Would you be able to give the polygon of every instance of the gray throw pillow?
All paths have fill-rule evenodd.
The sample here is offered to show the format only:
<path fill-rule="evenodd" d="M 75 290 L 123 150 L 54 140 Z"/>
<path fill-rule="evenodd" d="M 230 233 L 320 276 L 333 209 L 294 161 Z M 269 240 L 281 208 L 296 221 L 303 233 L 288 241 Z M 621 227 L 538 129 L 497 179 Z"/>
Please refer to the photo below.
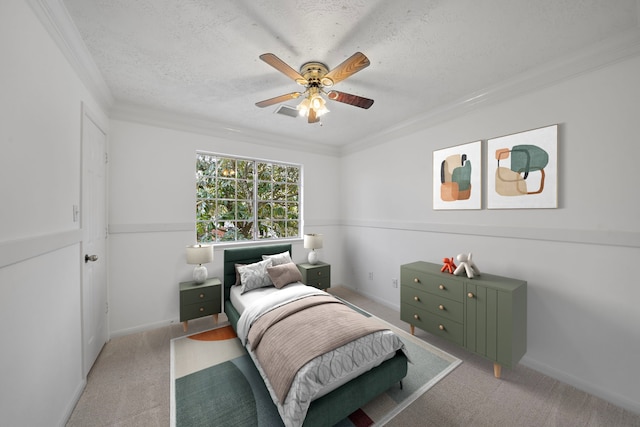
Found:
<path fill-rule="evenodd" d="M 270 286 L 273 284 L 267 272 L 267 268 L 272 266 L 272 259 L 268 259 L 255 263 L 237 267 L 237 271 L 240 273 L 241 281 L 241 293 L 244 293 L 254 289 Z"/>
<path fill-rule="evenodd" d="M 298 268 L 293 262 L 274 266 L 267 268 L 267 272 L 271 280 L 276 288 L 281 288 L 291 283 L 298 282 L 302 281 L 302 276 Z"/>

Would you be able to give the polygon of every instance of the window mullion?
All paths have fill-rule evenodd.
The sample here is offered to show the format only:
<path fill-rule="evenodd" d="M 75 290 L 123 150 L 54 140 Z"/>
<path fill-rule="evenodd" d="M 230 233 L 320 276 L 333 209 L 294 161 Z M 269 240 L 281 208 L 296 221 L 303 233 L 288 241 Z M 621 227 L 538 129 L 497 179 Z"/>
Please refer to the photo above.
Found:
<path fill-rule="evenodd" d="M 253 233 L 253 240 L 255 241 L 259 240 L 259 233 L 258 210 L 258 180 L 259 182 L 258 175 L 258 162 L 254 160 L 253 165 L 253 218 L 254 222 Z"/>

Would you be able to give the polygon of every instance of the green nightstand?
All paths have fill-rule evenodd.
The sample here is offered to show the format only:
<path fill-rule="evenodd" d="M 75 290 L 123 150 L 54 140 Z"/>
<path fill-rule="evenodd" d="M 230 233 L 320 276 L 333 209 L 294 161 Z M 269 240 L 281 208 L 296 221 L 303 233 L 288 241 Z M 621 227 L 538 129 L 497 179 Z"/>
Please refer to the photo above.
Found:
<path fill-rule="evenodd" d="M 214 316 L 213 317 L 216 324 L 218 321 L 218 315 L 221 311 L 221 281 L 217 278 L 212 278 L 205 281 L 205 283 L 198 285 L 192 281 L 180 283 L 180 320 L 183 324 L 183 328 L 186 333 L 188 327 L 188 321 L 194 319 L 210 315 Z"/>
<path fill-rule="evenodd" d="M 322 289 L 326 289 L 331 286 L 330 271 L 330 264 L 319 262 L 316 264 L 302 263 L 297 265 L 302 275 L 302 282 L 307 285 Z"/>

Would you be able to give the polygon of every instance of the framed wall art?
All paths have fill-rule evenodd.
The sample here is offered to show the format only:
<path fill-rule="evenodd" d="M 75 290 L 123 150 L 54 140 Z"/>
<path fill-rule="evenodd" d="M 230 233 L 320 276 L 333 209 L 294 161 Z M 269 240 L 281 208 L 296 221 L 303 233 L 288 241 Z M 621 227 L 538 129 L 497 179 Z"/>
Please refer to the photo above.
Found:
<path fill-rule="evenodd" d="M 448 148 L 433 151 L 433 210 L 457 209 L 481 209 L 481 140 Z"/>
<path fill-rule="evenodd" d="M 558 175 L 557 164 L 557 151 L 558 125 L 554 125 L 487 140 L 487 208 L 494 209 L 545 208 L 557 208 L 557 180 Z"/>

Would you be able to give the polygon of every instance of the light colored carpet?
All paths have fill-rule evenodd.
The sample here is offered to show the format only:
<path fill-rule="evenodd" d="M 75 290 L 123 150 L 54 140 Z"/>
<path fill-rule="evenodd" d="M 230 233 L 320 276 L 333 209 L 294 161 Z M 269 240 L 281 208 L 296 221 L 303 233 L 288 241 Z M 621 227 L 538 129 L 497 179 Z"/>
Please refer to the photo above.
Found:
<path fill-rule="evenodd" d="M 599 426 L 640 427 L 640 414 L 635 414 L 520 365 L 512 369 L 503 369 L 501 381 L 494 378 L 492 364 L 428 333 L 416 329 L 416 336 L 463 360 L 462 364 L 388 423 L 392 427 L 421 426 L 431 427 L 476 426 L 570 427 Z M 88 377 L 87 386 L 68 422 L 68 427 L 117 426 L 122 427 L 169 426 L 170 414 L 170 339 L 185 335 L 180 323 L 174 325 L 111 340 L 104 348 Z M 368 299 L 346 288 L 336 287 L 330 291 L 392 324 L 408 331 L 408 326 L 400 321 L 398 312 Z M 189 334 L 212 328 L 212 321 L 210 317 L 189 322 Z M 225 315 L 220 315 L 220 322 L 226 320 Z"/>

